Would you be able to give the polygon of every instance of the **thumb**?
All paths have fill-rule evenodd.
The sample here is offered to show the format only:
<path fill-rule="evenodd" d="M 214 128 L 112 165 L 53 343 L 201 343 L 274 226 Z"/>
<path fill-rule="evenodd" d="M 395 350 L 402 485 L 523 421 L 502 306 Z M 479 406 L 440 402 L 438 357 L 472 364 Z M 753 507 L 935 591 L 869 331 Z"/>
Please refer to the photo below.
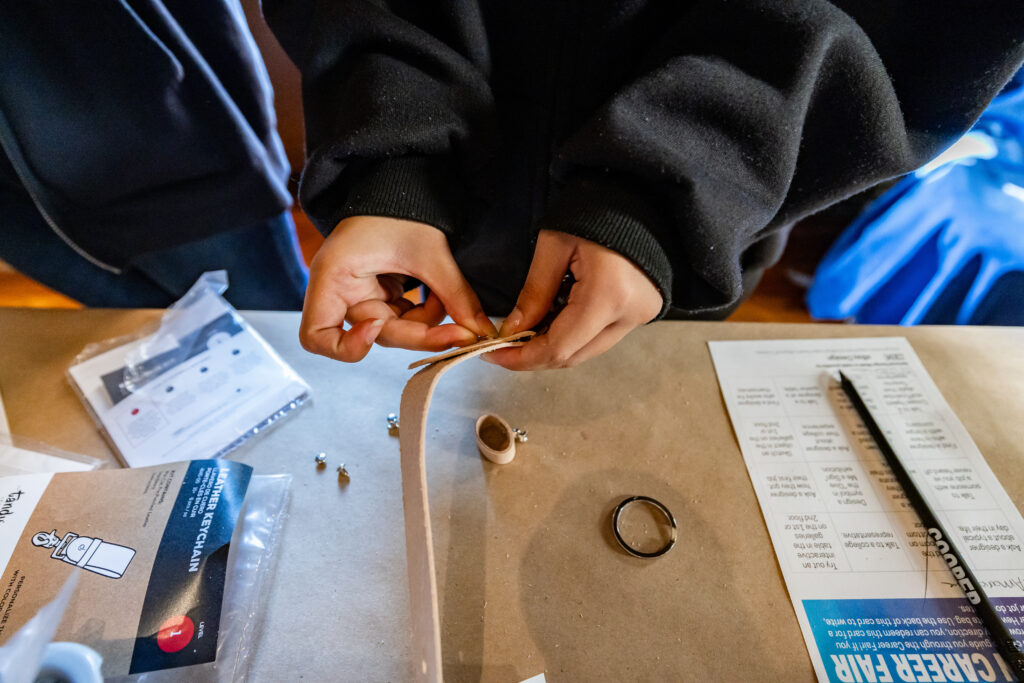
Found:
<path fill-rule="evenodd" d="M 461 272 L 449 251 L 442 253 L 434 253 L 430 259 L 413 269 L 410 274 L 422 281 L 441 302 L 445 310 L 454 322 L 480 336 L 492 337 L 497 335 L 497 330 L 484 311 L 477 296 Z"/>
<path fill-rule="evenodd" d="M 514 309 L 503 322 L 499 336 L 504 336 L 535 327 L 549 311 L 562 283 L 563 278 L 568 271 L 571 258 L 575 248 L 575 238 L 567 234 L 543 229 L 539 234 L 534 254 L 527 277 Z"/>

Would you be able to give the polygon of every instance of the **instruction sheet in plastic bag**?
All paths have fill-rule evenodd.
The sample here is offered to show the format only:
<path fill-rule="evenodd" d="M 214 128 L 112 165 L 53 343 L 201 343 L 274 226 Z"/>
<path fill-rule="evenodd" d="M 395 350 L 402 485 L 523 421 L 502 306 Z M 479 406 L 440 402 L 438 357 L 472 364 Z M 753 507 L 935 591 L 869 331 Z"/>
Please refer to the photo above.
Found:
<path fill-rule="evenodd" d="M 25 474 L 0 479 L 0 645 L 56 596 L 71 572 L 80 572 L 78 583 L 55 639 L 82 643 L 102 654 L 104 677 L 181 667 L 215 660 L 229 547 L 253 468 L 227 460 L 199 460 L 137 469 L 101 470 L 90 472 Z"/>
<path fill-rule="evenodd" d="M 819 680 L 848 683 L 903 681 L 1015 681 L 914 511 L 834 375 L 840 370 L 850 376 L 929 503 L 973 569 L 1018 642 L 1024 637 L 1024 520 L 905 338 L 709 342 L 720 386 Z"/>
<path fill-rule="evenodd" d="M 227 282 L 207 282 L 222 273 L 207 274 L 165 315 L 157 332 L 130 341 L 114 340 L 112 348 L 88 349 L 68 371 L 69 378 L 121 459 L 129 466 L 136 467 L 181 460 L 222 456 L 307 401 L 311 389 L 220 295 Z"/>

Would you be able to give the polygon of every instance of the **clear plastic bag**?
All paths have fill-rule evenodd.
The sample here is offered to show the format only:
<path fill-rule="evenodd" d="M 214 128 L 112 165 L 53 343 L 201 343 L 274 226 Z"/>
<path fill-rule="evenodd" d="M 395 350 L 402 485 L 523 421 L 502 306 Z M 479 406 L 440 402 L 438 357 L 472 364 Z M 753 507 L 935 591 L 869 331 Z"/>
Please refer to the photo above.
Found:
<path fill-rule="evenodd" d="M 78 573 L 72 573 L 54 600 L 44 606 L 0 648 L 0 683 L 32 683 L 44 660 L 47 648 L 54 636 L 61 621 L 79 578 Z"/>
<path fill-rule="evenodd" d="M 0 433 L 0 477 L 21 474 L 48 472 L 86 471 L 101 468 L 105 463 L 98 459 L 57 449 L 42 443 L 23 437 Z"/>
<path fill-rule="evenodd" d="M 191 683 L 238 683 L 247 680 L 252 657 L 265 609 L 264 601 L 276 562 L 281 529 L 287 516 L 291 474 L 257 475 L 250 479 L 242 512 L 232 538 L 222 606 L 216 659 L 213 663 L 111 678 L 107 681 L 159 683 L 187 680 Z"/>
<path fill-rule="evenodd" d="M 221 296 L 228 288 L 226 271 L 211 271 L 203 274 L 183 297 L 168 307 L 156 330 L 144 337 L 126 353 L 122 384 L 131 393 L 144 393 L 148 384 L 172 367 L 178 366 L 192 354 L 197 346 L 204 345 L 219 335 L 228 334 L 232 320 L 226 324 L 218 322 L 216 326 L 208 330 L 196 327 L 202 314 L 197 314 L 200 308 L 207 305 L 206 300 L 212 295 Z"/>
<path fill-rule="evenodd" d="M 232 536 L 221 613 L 216 660 L 207 664 L 108 678 L 109 681 L 160 683 L 185 680 L 201 683 L 234 683 L 247 680 L 256 637 L 262 623 L 264 600 L 276 560 L 280 532 L 287 515 L 291 474 L 254 476 L 250 479 L 241 513 Z M 74 571 L 57 597 L 42 609 L 0 648 L 0 683 L 29 683 L 46 654 L 46 649 L 57 630 L 80 574 Z"/>
<path fill-rule="evenodd" d="M 68 379 L 116 454 L 127 466 L 143 466 L 180 460 L 221 457 L 284 418 L 310 399 L 310 388 L 222 296 L 228 284 L 223 270 L 204 274 L 183 298 L 170 307 L 155 327 L 144 328 L 135 334 L 87 346 L 68 369 Z"/>

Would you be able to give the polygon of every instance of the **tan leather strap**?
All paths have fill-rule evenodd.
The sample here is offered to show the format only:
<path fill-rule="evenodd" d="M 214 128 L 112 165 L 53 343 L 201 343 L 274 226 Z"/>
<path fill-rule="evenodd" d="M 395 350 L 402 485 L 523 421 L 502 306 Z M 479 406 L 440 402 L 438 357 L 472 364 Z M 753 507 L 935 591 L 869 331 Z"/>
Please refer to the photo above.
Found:
<path fill-rule="evenodd" d="M 402 394 L 400 408 L 400 444 L 402 485 L 412 629 L 412 648 L 416 680 L 440 683 L 443 679 L 438 597 L 428 500 L 425 464 L 426 421 L 431 397 L 438 380 L 450 368 L 472 357 L 501 348 L 522 345 L 533 332 L 528 331 L 501 339 L 488 340 L 414 363 L 409 368 L 429 364 L 408 380 Z"/>

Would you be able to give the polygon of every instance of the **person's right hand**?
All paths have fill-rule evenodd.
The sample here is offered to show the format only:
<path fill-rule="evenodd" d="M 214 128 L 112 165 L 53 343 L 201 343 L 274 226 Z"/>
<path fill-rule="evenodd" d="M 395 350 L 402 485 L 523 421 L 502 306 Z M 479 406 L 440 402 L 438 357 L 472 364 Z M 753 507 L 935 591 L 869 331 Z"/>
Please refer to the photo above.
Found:
<path fill-rule="evenodd" d="M 299 333 L 301 345 L 308 351 L 346 362 L 356 362 L 365 357 L 373 343 L 416 350 L 438 351 L 475 342 L 479 336 L 494 336 L 498 332 L 483 311 L 477 297 L 461 273 L 452 255 L 445 234 L 428 224 L 385 217 L 357 216 L 342 220 L 329 235 L 312 261 Z M 402 297 L 405 277 L 417 278 L 430 289 L 426 302 L 416 306 Z M 446 314 L 451 316 L 455 324 L 440 325 Z M 350 330 L 343 330 L 345 320 L 351 324 Z"/>

